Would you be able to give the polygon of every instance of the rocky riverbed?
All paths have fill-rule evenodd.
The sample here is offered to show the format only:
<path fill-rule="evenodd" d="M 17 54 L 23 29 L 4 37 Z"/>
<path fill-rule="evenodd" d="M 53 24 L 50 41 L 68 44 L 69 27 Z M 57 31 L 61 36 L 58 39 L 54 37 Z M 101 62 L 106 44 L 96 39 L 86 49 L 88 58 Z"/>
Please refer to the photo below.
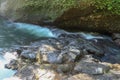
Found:
<path fill-rule="evenodd" d="M 30 42 L 32 43 L 28 45 L 18 46 L 12 47 L 6 51 L 16 56 L 17 58 L 10 61 L 10 63 L 5 65 L 5 67 L 10 69 L 17 70 L 16 74 L 12 77 L 4 80 L 14 80 L 12 79 L 19 80 L 120 80 L 120 43 L 119 38 L 120 40 L 120 34 L 115 33 L 110 37 L 101 35 L 97 33 L 72 33 L 66 32 L 61 30 L 57 36 L 57 38 L 45 38 L 41 40 Z M 55 29 L 51 32 L 55 33 L 59 31 L 58 29 Z"/>

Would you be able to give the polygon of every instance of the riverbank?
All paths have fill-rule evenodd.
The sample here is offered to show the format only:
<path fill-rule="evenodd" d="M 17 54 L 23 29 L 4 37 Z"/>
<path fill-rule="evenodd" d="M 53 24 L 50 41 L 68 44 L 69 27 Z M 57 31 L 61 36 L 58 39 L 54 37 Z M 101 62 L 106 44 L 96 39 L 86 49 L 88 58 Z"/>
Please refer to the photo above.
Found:
<path fill-rule="evenodd" d="M 66 29 L 67 30 L 92 31 L 103 33 L 108 32 L 106 33 L 111 33 L 116 32 L 120 33 L 120 8 L 119 6 L 120 2 L 115 0 L 107 1 L 108 0 L 103 1 L 97 0 L 76 0 L 78 1 L 72 0 L 66 0 L 62 1 L 56 0 L 51 1 L 45 0 L 23 0 L 0 0 L 0 15 L 5 17 L 6 18 L 11 20 L 12 21 L 22 22 L 35 24 L 44 25 L 53 25 L 57 27 L 58 28 Z"/>
<path fill-rule="evenodd" d="M 96 33 L 71 33 L 61 30 L 57 29 L 53 29 L 52 32 L 54 33 L 58 32 L 60 33 L 55 35 L 57 35 L 57 38 L 47 38 L 33 42 L 29 45 L 25 45 L 21 46 L 13 47 L 11 53 L 17 53 L 17 58 L 16 60 L 12 60 L 9 64 L 6 65 L 6 68 L 13 69 L 17 70 L 17 73 L 12 78 L 11 76 L 11 80 L 15 79 L 13 78 L 20 80 L 28 80 L 26 79 L 33 80 L 98 80 L 96 79 L 105 80 L 119 80 L 120 78 L 120 64 L 119 66 L 120 60 L 120 47 L 119 42 L 115 41 L 120 39 L 119 36 L 119 34 L 113 34 L 113 38 L 108 36 L 103 35 Z M 10 78 L 8 79 L 9 80 L 10 80 Z"/>

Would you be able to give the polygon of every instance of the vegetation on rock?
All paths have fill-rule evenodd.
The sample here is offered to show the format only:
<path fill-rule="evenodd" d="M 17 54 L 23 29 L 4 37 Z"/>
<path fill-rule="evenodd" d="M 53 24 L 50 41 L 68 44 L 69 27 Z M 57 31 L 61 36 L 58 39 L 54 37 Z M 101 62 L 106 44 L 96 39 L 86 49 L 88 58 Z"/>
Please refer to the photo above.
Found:
<path fill-rule="evenodd" d="M 120 0 L 95 0 L 95 5 L 97 8 L 98 9 L 106 12 L 107 11 L 113 14 L 115 14 L 120 15 Z"/>
<path fill-rule="evenodd" d="M 24 5 L 24 9 L 31 10 L 29 11 L 33 13 L 34 10 L 34 14 L 38 13 L 39 15 L 44 16 L 47 18 L 49 18 L 51 20 L 55 20 L 58 16 L 59 15 L 60 15 L 66 10 L 73 6 L 74 6 L 74 5 L 76 1 L 74 0 L 43 0 L 45 1 L 41 0 L 26 0 L 26 4 Z"/>
<path fill-rule="evenodd" d="M 119 6 L 120 2 L 119 0 L 43 0 L 45 1 L 41 0 L 4 0 L 4 2 L 6 2 L 8 3 L 4 3 L 4 7 L 0 7 L 0 14 L 14 21 L 18 21 L 23 22 L 37 24 L 41 25 L 46 24 L 51 24 L 51 23 L 60 28 L 69 29 L 74 30 L 72 29 L 82 30 L 81 27 L 82 27 L 90 31 L 95 31 L 99 32 L 103 31 L 112 32 L 120 32 L 120 4 Z M 3 0 L 2 1 L 2 2 L 1 6 L 3 5 L 3 4 Z"/>
<path fill-rule="evenodd" d="M 107 11 L 113 14 L 119 14 L 120 16 L 120 0 L 92 0 L 94 1 L 90 0 L 51 0 L 53 1 L 47 0 L 43 0 L 45 1 L 39 0 L 25 0 L 26 2 L 26 3 L 24 7 L 26 8 L 30 8 L 34 10 L 36 10 L 47 9 L 52 11 L 53 10 L 59 10 L 55 12 L 62 11 L 63 11 L 67 9 L 74 8 L 72 7 L 78 8 L 82 6 L 83 7 L 82 5 L 86 5 L 87 3 L 87 5 L 91 5 L 92 2 L 92 6 L 94 6 L 99 10 L 105 11 L 106 12 Z M 84 4 L 81 5 L 80 3 L 82 2 Z M 85 7 L 87 6 L 83 6 Z"/>

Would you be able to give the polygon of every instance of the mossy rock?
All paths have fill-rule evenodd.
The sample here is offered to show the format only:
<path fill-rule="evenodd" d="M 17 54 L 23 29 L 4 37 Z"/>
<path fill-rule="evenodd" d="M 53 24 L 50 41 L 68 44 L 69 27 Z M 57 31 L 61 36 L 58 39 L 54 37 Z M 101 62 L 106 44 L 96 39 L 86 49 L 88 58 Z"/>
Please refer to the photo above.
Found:
<path fill-rule="evenodd" d="M 90 6 L 90 7 L 83 10 L 81 10 L 78 8 L 69 9 L 69 10 L 65 12 L 62 16 L 57 19 L 56 19 L 55 23 L 57 27 L 62 28 L 67 30 L 82 31 L 93 31 L 103 33 L 120 33 L 120 15 L 108 14 L 106 14 L 102 12 L 94 12 L 95 8 L 92 6 Z"/>
<path fill-rule="evenodd" d="M 77 0 L 38 0 L 0 0 L 1 7 L 0 8 L 0 15 L 1 15 L 10 19 L 14 21 L 17 21 L 30 23 L 43 25 L 44 24 L 52 24 L 58 27 L 59 28 L 63 28 L 69 30 L 78 30 L 78 31 L 82 30 L 102 32 L 120 32 L 120 4 L 119 6 L 120 1 L 116 0 Z"/>

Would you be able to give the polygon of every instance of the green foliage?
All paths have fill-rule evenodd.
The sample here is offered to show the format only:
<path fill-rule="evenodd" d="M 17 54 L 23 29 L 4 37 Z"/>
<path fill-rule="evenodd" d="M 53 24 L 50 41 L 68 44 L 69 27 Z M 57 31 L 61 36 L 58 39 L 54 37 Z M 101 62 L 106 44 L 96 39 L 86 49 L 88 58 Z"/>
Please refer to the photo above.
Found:
<path fill-rule="evenodd" d="M 107 13 L 120 15 L 120 0 L 25 0 L 24 9 L 23 7 L 24 11 L 28 11 L 24 13 L 29 13 L 27 14 L 31 13 L 30 17 L 32 15 L 41 15 L 41 17 L 43 17 L 52 21 L 56 19 L 58 16 L 62 15 L 64 11 L 67 11 L 67 9 L 74 8 L 74 7 L 77 8 L 84 9 L 92 5 L 93 6 L 97 7 L 97 10 L 100 11 Z"/>
<path fill-rule="evenodd" d="M 95 0 L 95 5 L 97 8 L 97 9 L 105 11 L 107 11 L 113 14 L 117 14 L 120 15 L 120 0 Z"/>
<path fill-rule="evenodd" d="M 47 19 L 50 18 L 48 19 L 53 20 L 57 18 L 59 16 L 57 15 L 62 15 L 62 13 L 71 7 L 75 5 L 73 4 L 77 1 L 73 0 L 25 0 L 25 4 L 24 7 L 25 11 L 28 11 L 29 9 L 29 13 L 33 13 L 33 15 L 37 14 L 47 18 Z"/>
<path fill-rule="evenodd" d="M 72 6 L 73 4 L 74 6 L 75 0 L 25 0 L 26 2 L 25 7 L 32 7 L 33 9 L 37 9 L 42 7 L 43 8 L 57 8 L 55 7 L 60 8 L 67 8 Z"/>

